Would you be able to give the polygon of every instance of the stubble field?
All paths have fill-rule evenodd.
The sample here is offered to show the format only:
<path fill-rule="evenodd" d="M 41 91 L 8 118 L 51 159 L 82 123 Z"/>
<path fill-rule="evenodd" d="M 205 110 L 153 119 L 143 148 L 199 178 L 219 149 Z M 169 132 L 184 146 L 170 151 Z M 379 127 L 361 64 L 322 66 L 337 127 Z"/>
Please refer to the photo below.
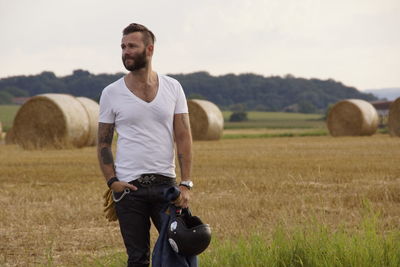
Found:
<path fill-rule="evenodd" d="M 288 230 L 305 225 L 311 222 L 324 225 L 332 232 L 341 227 L 350 232 L 357 232 L 366 212 L 366 205 L 379 215 L 378 229 L 382 234 L 400 231 L 400 139 L 381 134 L 370 137 L 357 137 L 335 138 L 326 136 L 316 137 L 304 137 L 224 140 L 212 142 L 195 142 L 193 178 L 195 185 L 192 196 L 191 210 L 212 226 L 214 239 L 210 249 L 199 258 L 210 257 L 216 243 L 257 234 L 268 239 L 278 225 Z M 108 223 L 102 215 L 102 195 L 106 187 L 98 169 L 95 147 L 71 150 L 25 151 L 16 146 L 0 145 L 0 266 L 90 266 L 93 262 L 100 266 L 107 266 L 108 255 L 123 254 L 124 250 L 117 223 Z"/>
<path fill-rule="evenodd" d="M 257 233 L 267 238 L 278 225 L 288 230 L 312 222 L 325 225 L 333 231 L 339 227 L 356 232 L 365 214 L 365 202 L 369 203 L 374 212 L 379 213 L 379 229 L 382 233 L 400 231 L 400 139 L 381 134 L 370 137 L 349 137 L 345 138 L 319 137 L 304 137 L 224 140 L 212 142 L 195 142 L 193 178 L 195 182 L 191 207 L 194 213 L 212 226 L 215 241 L 232 240 Z M 0 266 L 89 266 L 94 262 L 99 266 L 108 266 L 102 259 L 124 251 L 117 223 L 108 223 L 102 215 L 102 195 L 106 188 L 98 169 L 95 148 L 68 150 L 24 151 L 16 146 L 0 145 Z M 213 251 L 212 245 L 202 258 Z"/>

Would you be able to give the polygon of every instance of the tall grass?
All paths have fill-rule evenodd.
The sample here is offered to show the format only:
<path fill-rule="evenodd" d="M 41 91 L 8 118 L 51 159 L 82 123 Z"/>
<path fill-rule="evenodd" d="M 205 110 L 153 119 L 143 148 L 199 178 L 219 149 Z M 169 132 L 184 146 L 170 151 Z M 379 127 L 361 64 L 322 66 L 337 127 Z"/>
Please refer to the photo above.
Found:
<path fill-rule="evenodd" d="M 365 267 L 400 266 L 400 232 L 396 231 L 385 234 L 379 233 L 376 217 L 364 219 L 358 232 L 349 232 L 342 228 L 333 232 L 323 225 L 313 223 L 306 227 L 297 228 L 293 230 L 280 226 L 275 229 L 270 240 L 261 235 L 256 233 L 248 237 L 242 237 L 235 240 L 230 239 L 223 242 L 217 240 L 213 240 L 211 249 L 201 255 L 201 266 L 220 266 L 255 267 L 274 266 L 278 267 L 295 266 L 333 266 L 342 267 L 361 266 Z"/>
<path fill-rule="evenodd" d="M 370 217 L 365 217 L 356 232 L 350 232 L 343 228 L 333 231 L 325 225 L 320 224 L 315 221 L 305 226 L 298 226 L 293 229 L 289 229 L 283 225 L 278 225 L 269 237 L 260 233 L 253 233 L 248 236 L 243 236 L 233 239 L 220 239 L 214 236 L 209 249 L 199 256 L 200 266 L 207 267 L 221 266 L 228 267 L 262 267 L 266 266 L 277 267 L 285 267 L 290 266 L 297 267 L 304 266 L 349 267 L 353 266 L 374 267 L 395 267 L 400 266 L 400 231 L 393 231 L 385 234 L 379 231 L 377 215 L 370 212 Z M 113 253 L 107 256 L 100 257 L 96 260 L 87 262 L 81 266 L 101 266 L 120 267 L 125 266 L 127 256 L 123 253 Z"/>

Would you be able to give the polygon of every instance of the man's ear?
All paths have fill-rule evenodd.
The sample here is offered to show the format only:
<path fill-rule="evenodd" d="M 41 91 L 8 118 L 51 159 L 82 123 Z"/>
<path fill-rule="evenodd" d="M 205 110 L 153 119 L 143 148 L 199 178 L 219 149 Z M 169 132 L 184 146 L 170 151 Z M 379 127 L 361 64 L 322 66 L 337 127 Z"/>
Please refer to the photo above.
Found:
<path fill-rule="evenodd" d="M 146 49 L 146 53 L 148 56 L 152 56 L 154 52 L 154 46 L 155 45 L 151 44 L 147 46 Z"/>

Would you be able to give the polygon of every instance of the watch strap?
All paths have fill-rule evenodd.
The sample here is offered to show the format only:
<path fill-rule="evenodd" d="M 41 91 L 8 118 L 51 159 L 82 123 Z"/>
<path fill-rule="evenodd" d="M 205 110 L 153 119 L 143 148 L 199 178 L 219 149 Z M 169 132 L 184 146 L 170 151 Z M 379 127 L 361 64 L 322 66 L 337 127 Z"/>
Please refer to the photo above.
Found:
<path fill-rule="evenodd" d="M 111 187 L 111 185 L 115 182 L 119 181 L 120 180 L 116 177 L 114 177 L 110 178 L 107 182 L 107 185 L 110 189 Z"/>
<path fill-rule="evenodd" d="M 184 186 L 190 190 L 191 190 L 193 186 L 193 182 L 191 181 L 181 181 L 179 185 L 180 186 Z"/>

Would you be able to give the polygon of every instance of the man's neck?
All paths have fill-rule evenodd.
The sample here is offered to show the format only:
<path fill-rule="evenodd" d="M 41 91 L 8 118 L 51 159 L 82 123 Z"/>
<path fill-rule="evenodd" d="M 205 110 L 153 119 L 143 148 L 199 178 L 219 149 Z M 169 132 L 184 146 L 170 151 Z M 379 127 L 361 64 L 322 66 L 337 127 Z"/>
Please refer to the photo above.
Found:
<path fill-rule="evenodd" d="M 132 71 L 128 73 L 125 77 L 125 81 L 128 87 L 131 91 L 148 91 L 149 88 L 157 88 L 158 81 L 157 74 L 152 70 L 151 65 L 147 67 L 136 71 Z"/>
<path fill-rule="evenodd" d="M 156 75 L 155 74 L 152 69 L 151 64 L 148 66 L 139 70 L 129 72 L 126 76 L 129 82 L 137 83 L 142 84 L 151 83 L 154 79 Z"/>

